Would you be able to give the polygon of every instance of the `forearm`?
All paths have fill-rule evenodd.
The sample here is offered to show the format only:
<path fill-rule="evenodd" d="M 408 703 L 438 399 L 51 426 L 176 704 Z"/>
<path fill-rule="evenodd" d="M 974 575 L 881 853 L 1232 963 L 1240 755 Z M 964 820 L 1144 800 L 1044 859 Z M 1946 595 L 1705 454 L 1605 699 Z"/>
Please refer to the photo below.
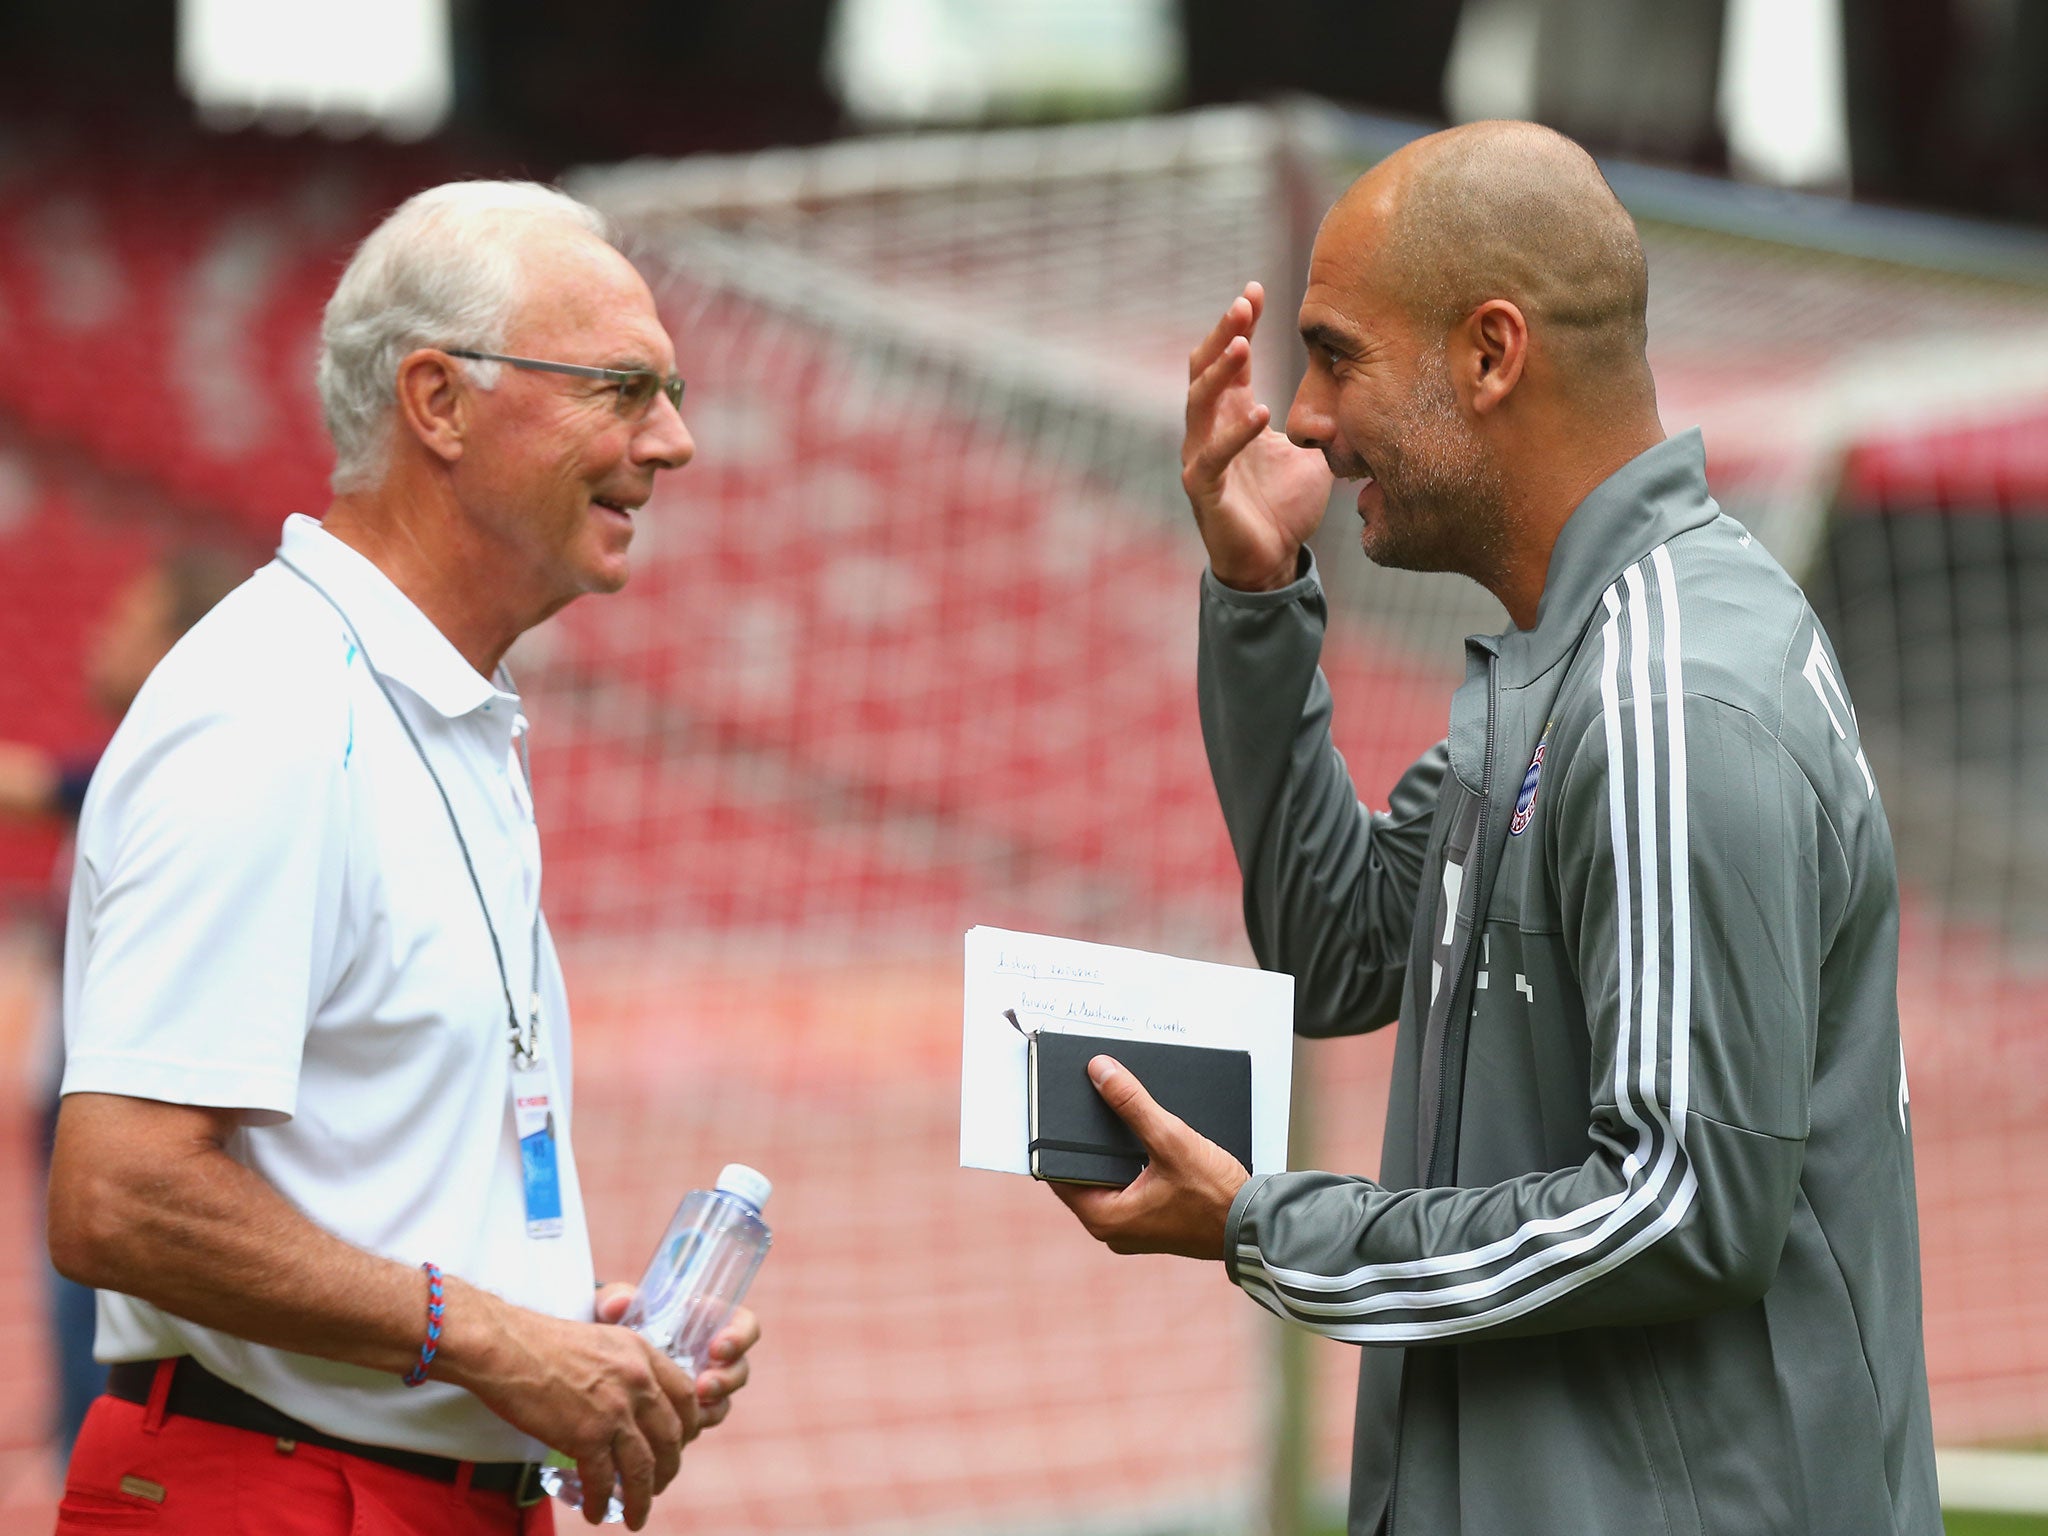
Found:
<path fill-rule="evenodd" d="M 420 1269 L 363 1251 L 312 1222 L 263 1178 L 227 1154 L 204 1113 L 193 1113 L 191 1130 L 155 1145 L 156 1156 L 130 1159 L 110 1152 L 106 1128 L 130 1102 L 99 1095 L 73 1095 L 65 1101 L 52 1163 L 49 1236 L 52 1256 L 60 1271 L 83 1284 L 131 1295 L 191 1322 L 271 1347 L 401 1375 L 417 1361 L 426 1325 L 427 1283 Z M 505 1303 L 451 1276 L 437 1377 L 459 1381 L 498 1348 Z"/>
<path fill-rule="evenodd" d="M 1364 1180 L 1314 1173 L 1275 1176 L 1243 1192 L 1233 1208 L 1228 1251 L 1231 1277 L 1270 1310 L 1332 1338 L 1358 1343 L 1403 1345 L 1676 1320 L 1753 1300 L 1770 1284 L 1789 1227 L 1803 1154 L 1802 1144 L 1693 1118 L 1682 1148 L 1668 1141 L 1641 1163 L 1604 1144 L 1580 1167 L 1526 1175 L 1494 1186 L 1391 1191 Z"/>
<path fill-rule="evenodd" d="M 1306 1034 L 1347 1033 L 1389 1022 L 1398 1009 L 1414 919 L 1422 858 L 1442 772 L 1440 753 L 1427 756 L 1401 779 L 1384 814 L 1367 811 L 1331 738 L 1332 697 L 1318 667 L 1325 615 L 1321 593 L 1308 581 L 1278 594 L 1234 595 L 1205 584 L 1198 677 L 1202 724 L 1214 784 L 1243 877 L 1246 930 L 1261 964 L 1297 976 L 1297 1029 Z"/>

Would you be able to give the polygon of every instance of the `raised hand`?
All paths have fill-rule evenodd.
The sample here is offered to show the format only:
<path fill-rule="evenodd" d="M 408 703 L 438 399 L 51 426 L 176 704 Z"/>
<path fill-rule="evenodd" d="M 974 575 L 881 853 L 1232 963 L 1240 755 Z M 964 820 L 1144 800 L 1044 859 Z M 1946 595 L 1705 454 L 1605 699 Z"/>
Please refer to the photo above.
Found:
<path fill-rule="evenodd" d="M 1334 479 L 1319 451 L 1297 447 L 1271 425 L 1271 409 L 1254 397 L 1251 381 L 1251 340 L 1265 306 L 1262 286 L 1250 282 L 1191 355 L 1181 479 L 1218 581 L 1242 590 L 1270 590 L 1296 579 L 1298 551 L 1316 529 L 1326 509 Z"/>

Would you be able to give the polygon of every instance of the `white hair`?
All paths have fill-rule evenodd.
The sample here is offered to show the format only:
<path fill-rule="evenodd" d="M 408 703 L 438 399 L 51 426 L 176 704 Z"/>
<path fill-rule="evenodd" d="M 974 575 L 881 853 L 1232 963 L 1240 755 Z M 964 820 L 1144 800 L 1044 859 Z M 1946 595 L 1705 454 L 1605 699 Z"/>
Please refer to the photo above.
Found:
<path fill-rule="evenodd" d="M 500 351 L 519 297 L 520 271 L 515 242 L 505 237 L 523 223 L 544 222 L 570 225 L 610 242 L 612 234 L 603 214 L 557 190 L 533 182 L 469 181 L 445 184 L 415 194 L 387 217 L 358 247 L 325 308 L 317 380 L 325 421 L 336 454 L 330 485 L 337 494 L 374 486 L 386 467 L 392 430 L 398 365 L 411 351 L 432 346 Z M 471 361 L 464 364 L 480 387 L 494 388 L 501 364 Z"/>

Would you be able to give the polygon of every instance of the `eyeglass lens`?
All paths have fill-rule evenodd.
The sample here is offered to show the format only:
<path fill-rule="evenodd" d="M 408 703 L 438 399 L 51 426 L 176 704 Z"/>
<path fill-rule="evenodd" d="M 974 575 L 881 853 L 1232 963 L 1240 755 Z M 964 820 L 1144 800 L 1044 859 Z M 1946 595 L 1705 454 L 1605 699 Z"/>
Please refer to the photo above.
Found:
<path fill-rule="evenodd" d="M 657 393 L 665 394 L 672 405 L 679 411 L 685 390 L 685 381 L 679 376 L 664 377 L 651 371 L 634 371 L 621 382 L 617 397 L 620 410 L 624 413 L 637 415 L 649 409 Z"/>

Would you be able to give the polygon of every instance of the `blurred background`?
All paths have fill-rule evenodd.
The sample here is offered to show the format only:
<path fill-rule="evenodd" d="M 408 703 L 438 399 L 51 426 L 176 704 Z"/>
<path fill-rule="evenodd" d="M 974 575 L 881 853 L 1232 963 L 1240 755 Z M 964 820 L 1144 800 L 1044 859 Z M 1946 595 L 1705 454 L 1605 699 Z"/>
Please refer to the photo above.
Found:
<path fill-rule="evenodd" d="M 323 509 L 328 458 L 311 383 L 320 307 L 352 245 L 410 191 L 459 175 L 557 177 L 616 218 L 675 330 L 699 458 L 657 492 L 625 594 L 572 607 L 513 654 L 532 717 L 552 921 L 563 944 L 579 1033 L 576 1131 L 602 1273 L 636 1275 L 678 1195 L 740 1159 L 774 1177 L 777 1243 L 754 1296 L 769 1333 L 734 1421 L 692 1449 L 654 1528 L 681 1532 L 1296 1532 L 1329 1529 L 1347 1464 L 1351 1351 L 1284 1331 L 1205 1265 L 1108 1256 L 1029 1182 L 956 1168 L 961 932 L 983 922 L 1246 963 L 1234 866 L 1207 778 L 1192 698 L 1198 546 L 1179 500 L 1176 449 L 1186 350 L 1248 277 L 1287 319 L 1318 217 L 1347 179 L 1418 131 L 1474 116 L 1534 116 L 1586 142 L 1639 221 L 1650 256 L 1652 351 L 1667 428 L 1703 427 L 1715 492 L 1803 581 L 1834 636 L 1900 848 L 1906 927 L 1901 989 L 1920 1175 L 1929 1360 L 1946 1495 L 1957 1506 L 2048 1510 L 2048 1481 L 2022 1452 L 2048 1441 L 2048 804 L 2048 0 L 627 0 L 5 0 L 0 6 L 0 909 L 0 1324 L 0 1529 L 48 1530 L 60 1474 L 58 1369 L 38 1211 L 69 814 L 121 707 L 169 638 L 271 549 L 285 514 Z M 1441 732 L 1466 633 L 1506 622 L 1477 588 L 1370 568 L 1340 515 L 1325 535 L 1338 741 L 1368 799 Z M 1374 1170 L 1392 1037 L 1302 1043 L 1294 1165 Z M 1286 323 L 1260 338 L 1262 392 L 1284 401 L 1301 360 Z"/>

